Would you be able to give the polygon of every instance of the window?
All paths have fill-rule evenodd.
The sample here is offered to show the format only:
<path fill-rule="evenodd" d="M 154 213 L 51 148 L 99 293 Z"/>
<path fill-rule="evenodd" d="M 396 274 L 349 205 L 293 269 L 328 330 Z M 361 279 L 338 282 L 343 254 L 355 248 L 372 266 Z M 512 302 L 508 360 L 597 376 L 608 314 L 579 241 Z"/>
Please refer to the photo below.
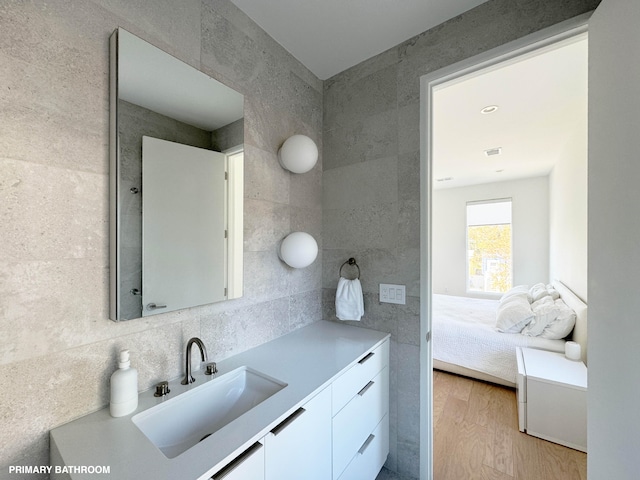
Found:
<path fill-rule="evenodd" d="M 512 287 L 512 203 L 511 199 L 500 199 L 487 201 L 467 203 L 467 271 L 468 275 L 467 292 L 478 292 L 503 293 Z"/>

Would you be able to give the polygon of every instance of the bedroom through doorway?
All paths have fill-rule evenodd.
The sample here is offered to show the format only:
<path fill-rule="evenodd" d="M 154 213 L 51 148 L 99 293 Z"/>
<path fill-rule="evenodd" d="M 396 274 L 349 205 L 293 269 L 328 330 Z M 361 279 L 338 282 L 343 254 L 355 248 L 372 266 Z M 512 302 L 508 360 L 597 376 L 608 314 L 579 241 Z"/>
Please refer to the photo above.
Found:
<path fill-rule="evenodd" d="M 554 280 L 587 302 L 587 34 L 584 26 L 527 49 L 523 53 L 457 74 L 451 72 L 443 82 L 433 82 L 429 90 L 431 155 L 429 192 L 431 200 L 429 305 L 433 376 L 433 469 L 435 478 L 454 478 L 471 465 L 488 470 L 491 475 L 512 477 L 526 465 L 527 446 L 517 428 L 509 432 L 487 425 L 467 423 L 478 404 L 469 397 L 464 400 L 450 389 L 457 384 L 451 374 L 463 376 L 466 393 L 482 392 L 481 405 L 507 401 L 511 407 L 499 409 L 507 424 L 518 423 L 515 392 L 516 346 L 527 346 L 564 353 L 568 324 L 546 336 L 524 331 L 516 321 L 509 331 L 496 331 L 496 309 L 501 297 L 517 285 L 528 290 L 540 283 L 551 296 Z M 459 428 L 487 430 L 481 444 L 471 438 L 453 441 L 442 432 L 451 432 L 452 414 Z M 586 471 L 586 454 L 567 449 L 574 466 L 572 475 L 555 478 L 580 478 Z M 494 208 L 509 204 L 508 212 Z M 545 463 L 545 455 L 534 454 Z"/>

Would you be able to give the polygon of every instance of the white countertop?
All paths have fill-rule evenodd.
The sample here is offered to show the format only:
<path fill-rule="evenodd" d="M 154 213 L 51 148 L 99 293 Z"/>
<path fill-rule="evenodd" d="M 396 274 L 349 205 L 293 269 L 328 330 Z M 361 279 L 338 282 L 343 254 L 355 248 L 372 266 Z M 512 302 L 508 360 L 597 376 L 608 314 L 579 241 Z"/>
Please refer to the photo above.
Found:
<path fill-rule="evenodd" d="M 184 453 L 172 459 L 167 458 L 131 421 L 131 417 L 183 392 L 196 388 L 211 379 L 200 371 L 194 373 L 195 383 L 188 386 L 180 385 L 180 378 L 170 382 L 171 393 L 166 398 L 155 398 L 153 389 L 140 394 L 138 409 L 131 414 L 120 418 L 111 417 L 107 408 L 64 425 L 51 431 L 52 448 L 56 448 L 67 466 L 110 466 L 110 474 L 107 478 L 145 480 L 173 480 L 177 478 L 208 478 L 216 465 L 227 463 L 264 435 L 273 427 L 331 382 L 341 371 L 355 363 L 366 353 L 384 342 L 390 334 L 332 322 L 320 321 L 218 363 L 218 377 L 241 366 L 248 366 L 286 383 L 286 387 Z M 95 478 L 96 474 L 71 474 L 73 480 Z M 208 361 L 216 361 L 214 351 Z"/>

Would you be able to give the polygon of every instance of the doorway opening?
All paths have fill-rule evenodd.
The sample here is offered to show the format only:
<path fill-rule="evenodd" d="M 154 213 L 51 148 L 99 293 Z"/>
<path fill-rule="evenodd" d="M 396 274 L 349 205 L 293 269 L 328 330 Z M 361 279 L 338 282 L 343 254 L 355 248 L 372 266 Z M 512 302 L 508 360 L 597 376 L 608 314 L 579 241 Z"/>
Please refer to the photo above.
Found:
<path fill-rule="evenodd" d="M 439 126 L 437 112 L 439 92 L 462 88 L 467 81 L 480 82 L 485 75 L 494 75 L 508 67 L 520 65 L 527 60 L 543 58 L 544 54 L 586 41 L 588 16 L 584 16 L 537 33 L 468 60 L 427 75 L 421 79 L 421 204 L 424 212 L 421 225 L 421 282 L 423 286 L 421 308 L 421 412 L 421 444 L 428 446 L 421 451 L 420 479 L 424 480 L 432 478 L 433 472 L 433 303 L 432 292 L 451 293 L 460 289 L 467 296 L 469 276 L 466 271 L 468 256 L 465 233 L 447 241 L 438 237 L 435 211 L 437 192 L 441 190 L 480 189 L 488 182 L 498 184 L 525 182 L 525 178 L 538 178 L 535 183 L 545 189 L 547 212 L 550 207 L 549 180 L 539 180 L 555 168 L 553 162 L 535 173 L 516 173 L 513 158 L 526 156 L 522 152 L 513 156 L 516 142 L 510 143 L 518 135 L 526 137 L 531 131 L 533 120 L 504 136 L 505 143 L 463 135 L 464 127 L 460 111 L 471 103 L 446 105 L 451 117 L 458 122 L 457 141 L 442 150 L 438 150 Z M 546 281 L 558 276 L 574 275 L 560 257 L 563 250 L 567 248 L 567 239 L 556 231 L 558 219 L 543 218 L 537 220 L 548 227 L 537 247 L 539 257 L 534 262 L 518 251 L 532 247 L 524 239 L 537 237 L 521 233 L 515 218 L 520 200 L 505 192 L 484 192 L 462 202 L 462 212 L 469 201 L 493 200 L 508 197 L 514 199 L 513 285 L 532 283 L 534 278 Z M 479 98 L 472 108 L 477 110 L 478 121 L 487 123 L 490 118 L 499 118 L 499 113 L 510 112 L 509 100 L 493 101 Z M 585 190 L 584 215 L 584 278 L 575 272 L 574 287 L 586 296 L 586 147 L 584 153 Z M 528 77 L 529 98 L 541 98 L 545 76 L 541 74 Z M 468 146 L 475 149 L 474 158 L 450 170 L 464 154 L 454 151 L 456 146 Z M 454 257 L 436 253 L 437 244 L 462 245 L 462 254 L 459 250 Z M 541 150 L 535 149 L 534 157 L 545 160 L 556 155 L 552 147 L 545 147 L 545 141 L 539 141 Z M 463 215 L 459 226 L 463 233 L 467 226 Z M 459 93 L 452 95 L 454 100 L 465 101 Z M 507 161 L 510 156 L 511 164 L 499 164 L 496 160 Z M 492 294 L 481 292 L 480 297 L 491 298 Z M 586 102 L 585 98 L 585 142 L 586 146 Z M 483 163 L 491 169 L 477 169 Z M 522 185 L 515 185 L 516 191 L 522 191 Z M 492 261 L 492 266 L 499 265 L 501 261 Z M 448 215 L 447 221 L 452 222 L 454 216 Z M 450 159 L 440 165 L 441 158 Z"/>

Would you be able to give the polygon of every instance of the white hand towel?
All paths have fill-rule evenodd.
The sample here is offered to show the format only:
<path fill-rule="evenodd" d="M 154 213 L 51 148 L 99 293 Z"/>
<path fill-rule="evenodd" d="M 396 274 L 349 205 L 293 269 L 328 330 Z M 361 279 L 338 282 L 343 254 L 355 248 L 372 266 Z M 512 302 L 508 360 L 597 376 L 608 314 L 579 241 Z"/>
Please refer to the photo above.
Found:
<path fill-rule="evenodd" d="M 359 321 L 364 313 L 364 305 L 362 289 L 359 279 L 350 280 L 340 276 L 337 288 L 335 304 L 336 308 L 336 316 L 341 320 L 352 320 Z"/>

